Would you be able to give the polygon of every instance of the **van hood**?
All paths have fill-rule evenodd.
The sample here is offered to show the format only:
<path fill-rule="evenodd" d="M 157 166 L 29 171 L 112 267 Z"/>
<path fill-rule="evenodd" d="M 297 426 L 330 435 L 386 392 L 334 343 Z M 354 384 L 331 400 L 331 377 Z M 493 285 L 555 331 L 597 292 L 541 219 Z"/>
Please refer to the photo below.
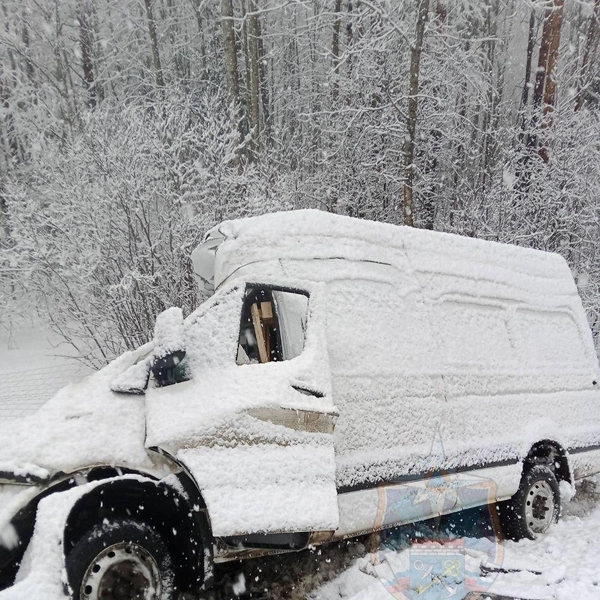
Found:
<path fill-rule="evenodd" d="M 75 384 L 68 385 L 60 391 L 34 414 L 0 424 L 0 480 L 24 483 L 42 483 L 58 473 L 68 473 L 83 468 L 101 464 L 152 470 L 153 465 L 144 447 L 145 433 L 145 404 L 143 396 L 116 393 L 110 390 L 114 378 L 153 350 L 151 342 L 132 352 L 127 352 L 102 369 Z"/>

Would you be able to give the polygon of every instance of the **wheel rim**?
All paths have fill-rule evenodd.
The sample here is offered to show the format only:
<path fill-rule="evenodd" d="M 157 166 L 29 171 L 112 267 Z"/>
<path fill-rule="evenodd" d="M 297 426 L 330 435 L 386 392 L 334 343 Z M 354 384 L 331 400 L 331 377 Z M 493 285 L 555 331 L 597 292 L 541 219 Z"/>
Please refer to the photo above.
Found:
<path fill-rule="evenodd" d="M 540 534 L 545 532 L 550 526 L 554 518 L 555 508 L 555 502 L 554 493 L 549 483 L 545 481 L 536 481 L 530 488 L 527 494 L 525 502 L 525 516 L 528 529 L 534 534 Z"/>
<path fill-rule="evenodd" d="M 160 597 L 161 593 L 160 571 L 154 558 L 146 549 L 137 544 L 129 542 L 122 542 L 110 546 L 104 549 L 89 566 L 83 578 L 80 589 L 80 600 L 151 600 Z"/>

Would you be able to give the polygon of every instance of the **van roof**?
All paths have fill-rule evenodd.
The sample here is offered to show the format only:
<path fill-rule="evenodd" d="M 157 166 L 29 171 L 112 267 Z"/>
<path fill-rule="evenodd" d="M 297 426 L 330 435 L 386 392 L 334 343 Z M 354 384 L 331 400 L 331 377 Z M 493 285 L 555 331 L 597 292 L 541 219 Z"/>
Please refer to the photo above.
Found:
<path fill-rule="evenodd" d="M 354 242 L 354 259 L 372 260 L 374 250 L 379 255 L 396 251 L 406 251 L 413 255 L 450 257 L 454 260 L 482 263 L 516 271 L 523 275 L 564 280 L 566 276 L 571 280 L 570 271 L 564 259 L 556 254 L 513 245 L 452 234 L 360 219 L 311 209 L 271 213 L 254 217 L 224 221 L 206 233 L 204 242 L 192 254 L 195 270 L 200 279 L 212 282 L 216 271 L 217 285 L 231 274 L 234 269 L 256 260 L 258 256 L 275 258 L 323 258 L 324 252 L 333 258 Z M 235 242 L 227 245 L 227 257 L 220 256 L 215 266 L 215 254 L 224 242 Z"/>

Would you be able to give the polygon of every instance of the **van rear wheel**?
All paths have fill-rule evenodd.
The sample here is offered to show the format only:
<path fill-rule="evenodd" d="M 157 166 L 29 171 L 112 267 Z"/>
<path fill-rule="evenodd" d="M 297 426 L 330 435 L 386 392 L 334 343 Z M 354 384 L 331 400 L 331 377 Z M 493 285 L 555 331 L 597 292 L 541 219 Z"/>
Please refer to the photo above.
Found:
<path fill-rule="evenodd" d="M 523 473 L 519 489 L 513 497 L 499 506 L 499 513 L 501 525 L 506 537 L 515 540 L 526 538 L 535 540 L 545 533 L 558 519 L 561 509 L 559 485 L 552 469 L 545 465 L 535 465 Z"/>
<path fill-rule="evenodd" d="M 174 583 L 175 577 L 172 561 L 166 546 L 162 539 L 152 527 L 146 523 L 128 519 L 116 519 L 91 528 L 75 545 L 67 557 L 67 569 L 74 600 L 174 600 L 176 596 Z"/>

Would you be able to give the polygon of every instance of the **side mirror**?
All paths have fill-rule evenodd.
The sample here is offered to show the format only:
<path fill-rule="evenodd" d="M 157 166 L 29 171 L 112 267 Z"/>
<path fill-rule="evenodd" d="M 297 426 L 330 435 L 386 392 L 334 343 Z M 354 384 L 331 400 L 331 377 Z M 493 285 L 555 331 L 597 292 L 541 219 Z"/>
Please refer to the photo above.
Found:
<path fill-rule="evenodd" d="M 185 350 L 180 350 L 163 357 L 156 357 L 153 362 L 152 367 L 152 372 L 156 382 L 159 387 L 163 387 L 177 383 L 176 372 L 176 368 L 182 361 L 185 356 Z"/>
<path fill-rule="evenodd" d="M 175 370 L 186 355 L 184 340 L 183 314 L 181 308 L 173 307 L 164 311 L 157 317 L 154 332 L 154 350 L 151 370 L 157 383 L 161 387 L 176 383 Z"/>

